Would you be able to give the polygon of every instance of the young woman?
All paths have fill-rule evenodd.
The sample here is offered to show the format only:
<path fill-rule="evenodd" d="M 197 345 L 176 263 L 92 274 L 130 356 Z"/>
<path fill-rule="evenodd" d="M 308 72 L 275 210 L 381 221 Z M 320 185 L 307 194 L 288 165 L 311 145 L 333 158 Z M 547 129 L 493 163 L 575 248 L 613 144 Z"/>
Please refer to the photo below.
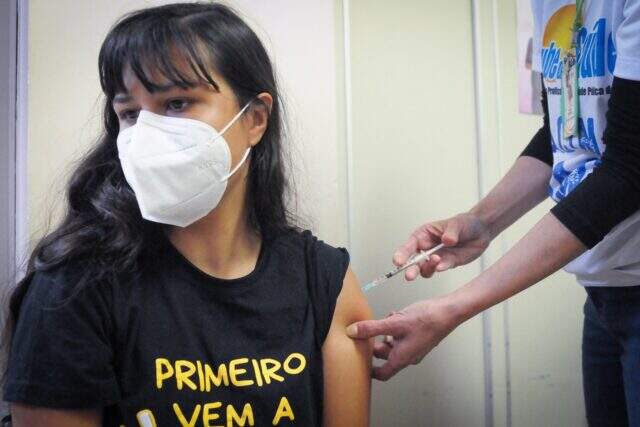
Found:
<path fill-rule="evenodd" d="M 13 336 L 4 393 L 11 406 L 14 426 L 252 426 L 257 425 L 368 426 L 370 382 L 370 346 L 347 338 L 344 327 L 371 314 L 350 267 L 347 252 L 333 248 L 293 226 L 284 201 L 287 184 L 283 168 L 280 103 L 270 60 L 256 34 L 226 6 L 208 3 L 181 3 L 141 10 L 122 18 L 104 40 L 99 59 L 100 82 L 107 99 L 104 112 L 105 134 L 75 172 L 69 184 L 67 214 L 59 227 L 40 242 L 31 256 L 28 273 L 12 297 Z"/>

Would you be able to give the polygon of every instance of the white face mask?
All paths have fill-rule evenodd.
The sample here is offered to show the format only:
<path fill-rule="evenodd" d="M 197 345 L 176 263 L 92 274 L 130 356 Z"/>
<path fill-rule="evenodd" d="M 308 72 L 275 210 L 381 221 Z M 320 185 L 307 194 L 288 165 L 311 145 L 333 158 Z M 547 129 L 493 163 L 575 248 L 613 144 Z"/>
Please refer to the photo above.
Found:
<path fill-rule="evenodd" d="M 191 224 L 211 212 L 219 203 L 226 189 L 227 181 L 240 167 L 249 155 L 249 147 L 238 165 L 231 171 L 231 154 L 228 144 L 222 135 L 239 118 L 250 104 L 246 104 L 240 111 L 220 132 L 204 122 L 192 119 L 162 116 L 144 110 L 139 113 L 136 124 L 120 132 L 117 139 L 118 152 L 125 177 L 135 193 L 142 215 L 146 220 L 183 227 Z"/>

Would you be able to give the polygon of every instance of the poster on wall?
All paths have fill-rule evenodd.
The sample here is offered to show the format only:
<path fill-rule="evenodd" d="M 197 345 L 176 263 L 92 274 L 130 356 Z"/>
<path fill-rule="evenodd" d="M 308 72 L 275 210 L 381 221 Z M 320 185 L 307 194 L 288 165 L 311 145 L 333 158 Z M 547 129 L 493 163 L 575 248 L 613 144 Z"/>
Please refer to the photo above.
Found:
<path fill-rule="evenodd" d="M 533 114 L 542 115 L 542 106 L 540 101 L 542 86 L 540 73 L 531 69 L 533 49 L 532 47 L 533 25 L 533 20 L 530 0 L 517 0 L 517 32 L 518 54 L 518 84 L 519 112 L 525 114 Z"/>

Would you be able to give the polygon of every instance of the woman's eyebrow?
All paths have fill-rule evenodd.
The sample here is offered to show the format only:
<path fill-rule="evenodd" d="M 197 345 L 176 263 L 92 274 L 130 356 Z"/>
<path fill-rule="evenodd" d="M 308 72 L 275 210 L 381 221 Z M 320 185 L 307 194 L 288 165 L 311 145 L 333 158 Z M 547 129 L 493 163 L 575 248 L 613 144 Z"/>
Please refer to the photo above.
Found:
<path fill-rule="evenodd" d="M 169 83 L 165 85 L 157 85 L 157 83 L 155 89 L 154 87 L 154 92 L 159 92 L 161 93 L 170 91 L 176 88 L 178 88 L 184 90 L 184 89 L 173 83 Z"/>
<path fill-rule="evenodd" d="M 171 83 L 164 85 L 156 85 L 153 91 L 155 93 L 165 93 L 170 91 L 174 89 L 179 89 L 183 91 L 190 90 L 182 88 L 175 84 Z M 113 103 L 127 103 L 133 100 L 133 98 L 130 94 L 126 93 L 120 93 L 115 95 L 113 99 Z"/>
<path fill-rule="evenodd" d="M 113 101 L 113 103 L 126 103 L 131 101 L 132 100 L 132 96 L 129 94 L 125 94 L 121 93 L 114 96 Z"/>

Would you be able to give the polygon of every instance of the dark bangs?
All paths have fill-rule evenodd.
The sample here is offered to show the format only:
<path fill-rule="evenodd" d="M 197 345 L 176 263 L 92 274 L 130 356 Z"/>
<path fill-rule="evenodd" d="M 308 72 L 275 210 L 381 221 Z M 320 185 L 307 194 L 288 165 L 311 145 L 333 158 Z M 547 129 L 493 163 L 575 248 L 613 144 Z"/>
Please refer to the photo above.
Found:
<path fill-rule="evenodd" d="M 203 48 L 204 41 L 191 28 L 195 28 L 189 23 L 194 19 L 187 19 L 186 13 L 176 13 L 175 6 L 172 13 L 164 13 L 152 14 L 135 12 L 124 17 L 112 30 L 102 46 L 99 56 L 100 83 L 105 94 L 111 100 L 117 92 L 127 92 L 122 77 L 125 66 L 129 65 L 133 72 L 150 93 L 160 88 L 160 81 L 169 82 L 183 88 L 189 88 L 201 83 L 207 83 L 219 90 L 209 71 L 215 66 L 210 50 Z M 183 9 L 189 9 L 189 4 Z"/>

